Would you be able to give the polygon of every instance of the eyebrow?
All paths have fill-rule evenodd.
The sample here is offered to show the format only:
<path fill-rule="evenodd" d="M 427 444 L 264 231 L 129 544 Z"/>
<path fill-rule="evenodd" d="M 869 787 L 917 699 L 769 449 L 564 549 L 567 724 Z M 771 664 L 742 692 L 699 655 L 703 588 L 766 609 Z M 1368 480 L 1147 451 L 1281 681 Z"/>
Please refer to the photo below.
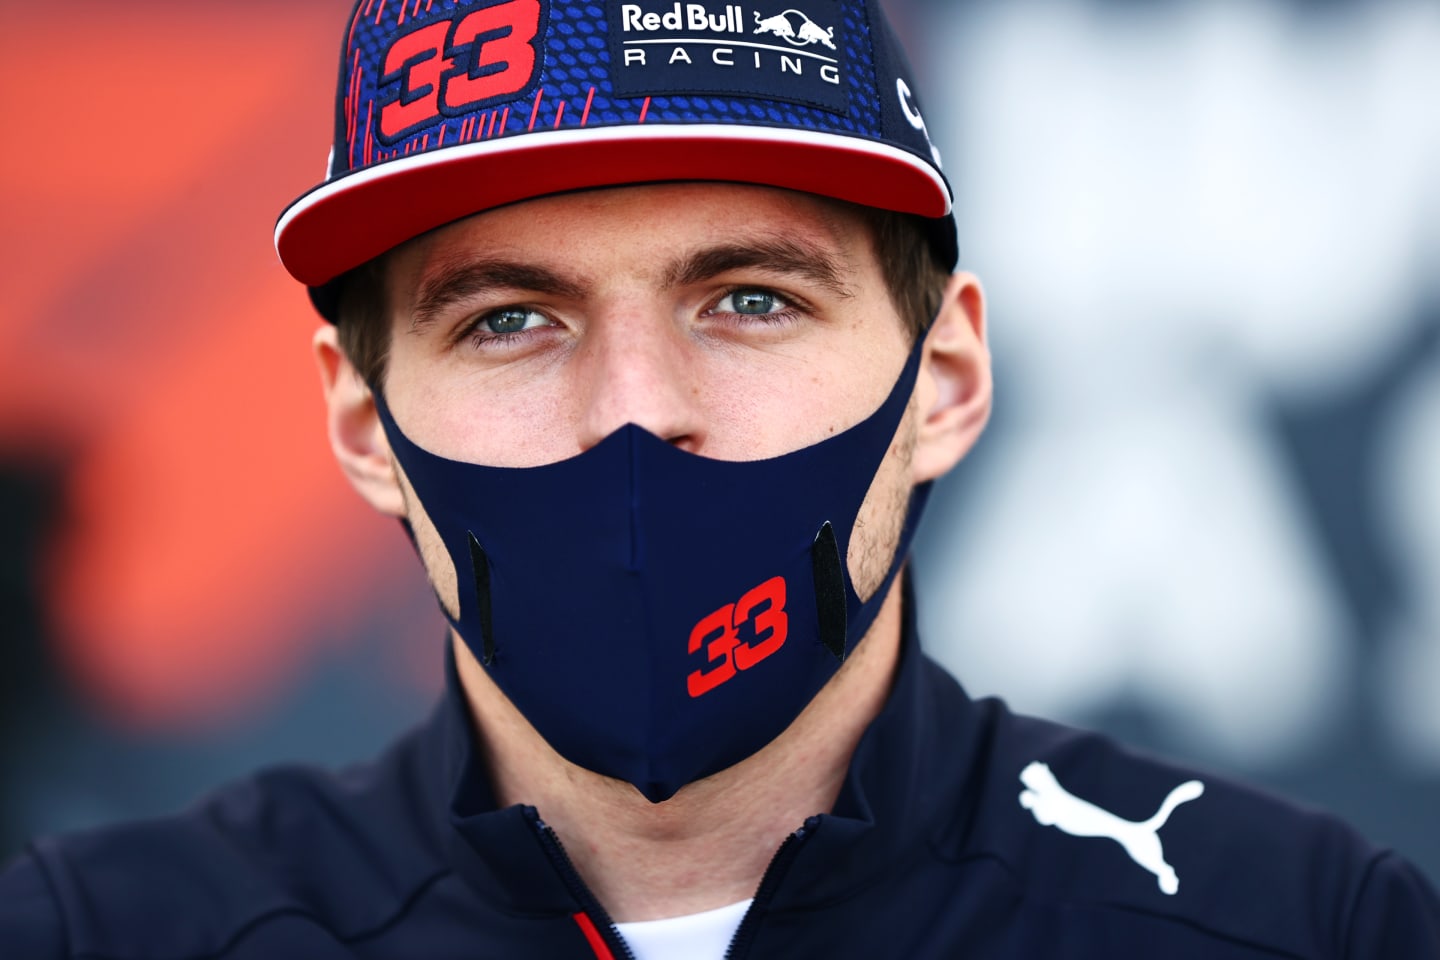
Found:
<path fill-rule="evenodd" d="M 848 298 L 854 295 L 841 279 L 842 273 L 835 259 L 819 247 L 789 238 L 772 236 L 708 247 L 686 256 L 671 264 L 665 275 L 665 286 L 670 287 L 699 283 L 733 270 L 761 268 L 771 272 L 794 275 L 824 286 L 837 296 Z"/>
<path fill-rule="evenodd" d="M 522 290 L 569 298 L 580 298 L 585 290 L 579 282 L 542 267 L 499 258 L 466 259 L 443 264 L 426 277 L 418 289 L 411 313 L 410 330 L 414 332 L 435 321 L 447 307 L 496 288 Z"/>
<path fill-rule="evenodd" d="M 784 237 L 768 237 L 709 246 L 678 258 L 665 269 L 662 282 L 666 289 L 703 282 L 730 271 L 759 268 L 774 273 L 794 275 L 822 285 L 838 297 L 852 298 L 853 292 L 844 284 L 838 262 L 818 246 Z M 502 258 L 464 258 L 441 264 L 426 277 L 418 289 L 411 312 L 410 329 L 413 333 L 436 321 L 446 308 L 495 289 L 520 290 L 573 299 L 583 298 L 585 285 L 547 268 Z"/>

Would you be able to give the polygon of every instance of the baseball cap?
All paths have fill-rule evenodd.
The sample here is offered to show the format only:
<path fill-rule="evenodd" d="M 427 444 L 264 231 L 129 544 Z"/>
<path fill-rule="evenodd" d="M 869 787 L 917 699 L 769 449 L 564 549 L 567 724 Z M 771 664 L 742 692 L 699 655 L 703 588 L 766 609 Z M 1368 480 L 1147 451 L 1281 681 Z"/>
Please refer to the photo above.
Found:
<path fill-rule="evenodd" d="M 324 181 L 288 205 L 275 226 L 275 245 L 284 267 L 310 291 L 321 314 L 334 321 L 339 279 L 348 271 L 415 236 L 474 213 L 540 196 L 597 187 L 688 180 L 772 185 L 927 218 L 939 260 L 953 268 L 957 254 L 952 194 L 913 87 L 912 75 L 877 0 L 705 0 L 358 0 L 345 27 L 336 103 L 334 141 Z"/>

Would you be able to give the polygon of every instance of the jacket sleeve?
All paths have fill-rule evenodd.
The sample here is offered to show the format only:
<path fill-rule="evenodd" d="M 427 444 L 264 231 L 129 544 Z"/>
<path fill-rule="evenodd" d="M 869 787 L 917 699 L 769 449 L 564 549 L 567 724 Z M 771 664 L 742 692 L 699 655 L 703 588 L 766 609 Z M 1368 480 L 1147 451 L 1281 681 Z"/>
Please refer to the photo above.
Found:
<path fill-rule="evenodd" d="M 67 955 L 66 940 L 60 911 L 41 867 L 32 856 L 25 856 L 0 868 L 0 956 L 41 960 L 59 960 Z"/>
<path fill-rule="evenodd" d="M 1373 861 L 1352 913 L 1344 956 L 1353 960 L 1364 958 L 1393 958 L 1397 960 L 1429 960 L 1440 957 L 1440 896 L 1420 872 L 1394 853 L 1383 853 Z"/>

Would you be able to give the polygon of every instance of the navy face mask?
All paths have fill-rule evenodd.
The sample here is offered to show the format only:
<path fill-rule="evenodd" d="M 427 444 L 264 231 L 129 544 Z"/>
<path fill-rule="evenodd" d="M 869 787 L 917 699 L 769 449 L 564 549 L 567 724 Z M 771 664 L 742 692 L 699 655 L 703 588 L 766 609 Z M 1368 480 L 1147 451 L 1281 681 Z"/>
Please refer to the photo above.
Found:
<path fill-rule="evenodd" d="M 919 341 L 883 405 L 861 423 L 820 443 L 776 458 L 741 462 L 715 460 L 682 451 L 631 423 L 575 458 L 531 468 L 497 468 L 452 461 L 417 447 L 398 427 L 378 390 L 373 396 L 391 447 L 456 566 L 460 614 L 451 624 L 502 691 L 557 752 L 583 768 L 628 781 L 653 802 L 665 801 L 684 785 L 728 767 L 760 750 L 791 724 L 869 629 L 906 554 L 929 487 L 913 491 L 901 536 L 881 587 L 864 603 L 854 591 L 845 557 L 858 513 L 903 416 L 916 379 L 922 347 Z"/>

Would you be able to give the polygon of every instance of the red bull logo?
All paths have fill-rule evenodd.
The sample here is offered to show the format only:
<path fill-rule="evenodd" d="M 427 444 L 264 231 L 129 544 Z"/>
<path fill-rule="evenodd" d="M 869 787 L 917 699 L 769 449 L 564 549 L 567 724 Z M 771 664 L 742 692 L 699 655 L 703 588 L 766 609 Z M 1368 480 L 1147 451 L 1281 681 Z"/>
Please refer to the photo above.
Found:
<path fill-rule="evenodd" d="M 833 3 L 806 2 L 815 17 L 798 8 L 754 7 L 747 4 L 633 0 L 609 2 L 612 79 L 617 95 L 703 94 L 708 93 L 746 94 L 809 104 L 840 112 L 848 101 L 842 80 L 847 66 L 843 21 Z"/>
<path fill-rule="evenodd" d="M 803 12 L 795 9 L 787 9 L 780 13 L 764 19 L 755 11 L 755 35 L 771 34 L 797 47 L 808 46 L 815 43 L 820 43 L 832 50 L 836 50 L 833 27 L 823 29 Z"/>

